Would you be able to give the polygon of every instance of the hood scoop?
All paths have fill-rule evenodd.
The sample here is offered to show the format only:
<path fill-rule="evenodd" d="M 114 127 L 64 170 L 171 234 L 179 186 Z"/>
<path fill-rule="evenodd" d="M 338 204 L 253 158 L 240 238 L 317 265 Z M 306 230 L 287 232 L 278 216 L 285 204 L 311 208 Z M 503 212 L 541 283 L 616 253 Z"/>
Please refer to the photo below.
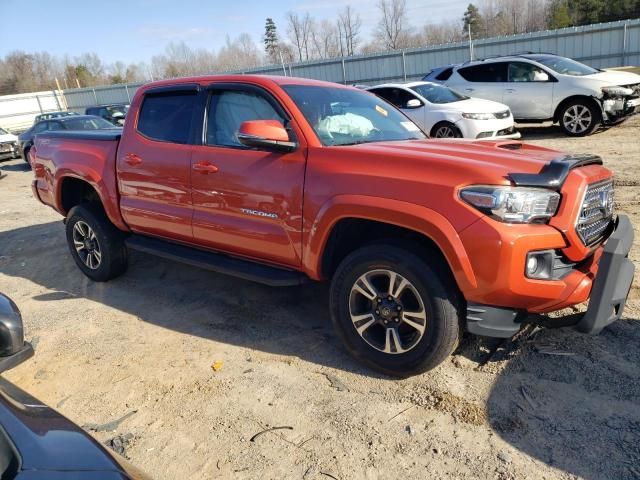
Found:
<path fill-rule="evenodd" d="M 559 190 L 572 169 L 588 165 L 597 164 L 602 165 L 603 161 L 599 156 L 587 154 L 576 154 L 574 155 L 567 155 L 554 159 L 543 167 L 540 172 L 536 174 L 526 173 L 510 173 L 507 177 L 517 186 L 538 187 Z"/>
<path fill-rule="evenodd" d="M 522 149 L 523 144 L 521 143 L 523 142 L 506 142 L 498 145 L 496 146 L 499 148 L 510 150 L 514 151 Z"/>

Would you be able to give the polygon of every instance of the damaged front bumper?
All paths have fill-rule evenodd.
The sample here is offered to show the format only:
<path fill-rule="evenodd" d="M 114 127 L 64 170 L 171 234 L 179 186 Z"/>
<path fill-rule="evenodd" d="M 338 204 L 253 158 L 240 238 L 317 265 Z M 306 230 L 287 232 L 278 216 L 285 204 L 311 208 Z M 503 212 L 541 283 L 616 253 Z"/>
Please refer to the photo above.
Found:
<path fill-rule="evenodd" d="M 582 333 L 598 334 L 607 326 L 621 318 L 628 295 L 633 281 L 635 268 L 633 263 L 628 257 L 634 238 L 634 232 L 629 218 L 625 215 L 619 215 L 612 233 L 605 243 L 591 291 L 587 311 L 562 317 L 549 317 L 542 315 L 532 315 L 525 311 L 492 306 L 469 303 L 467 307 L 467 330 L 474 334 L 493 337 L 508 338 L 517 333 L 524 324 L 537 324 L 547 327 L 563 327 L 572 326 Z"/>
<path fill-rule="evenodd" d="M 616 123 L 628 117 L 640 112 L 640 86 L 620 87 L 620 90 L 628 92 L 626 95 L 616 94 L 617 95 L 605 94 L 600 100 L 602 111 L 603 120 L 605 124 Z"/>

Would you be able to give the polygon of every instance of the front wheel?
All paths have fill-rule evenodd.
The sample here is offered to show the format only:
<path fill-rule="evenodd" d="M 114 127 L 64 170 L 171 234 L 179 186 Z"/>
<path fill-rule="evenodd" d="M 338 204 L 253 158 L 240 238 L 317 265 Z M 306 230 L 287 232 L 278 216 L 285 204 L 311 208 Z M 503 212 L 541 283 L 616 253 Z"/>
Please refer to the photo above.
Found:
<path fill-rule="evenodd" d="M 332 320 L 336 331 L 351 354 L 372 368 L 393 376 L 404 377 L 429 370 L 441 363 L 456 347 L 460 334 L 457 290 L 447 278 L 446 267 L 437 259 L 429 263 L 405 249 L 386 244 L 368 246 L 357 250 L 346 257 L 339 266 L 332 280 L 330 298 Z"/>
<path fill-rule="evenodd" d="M 601 114 L 598 108 L 592 102 L 585 100 L 574 100 L 566 105 L 560 113 L 560 125 L 565 134 L 576 137 L 590 135 L 601 124 Z"/>
<path fill-rule="evenodd" d="M 433 127 L 429 135 L 433 138 L 462 138 L 462 134 L 458 127 L 453 124 L 449 122 L 440 122 Z"/>

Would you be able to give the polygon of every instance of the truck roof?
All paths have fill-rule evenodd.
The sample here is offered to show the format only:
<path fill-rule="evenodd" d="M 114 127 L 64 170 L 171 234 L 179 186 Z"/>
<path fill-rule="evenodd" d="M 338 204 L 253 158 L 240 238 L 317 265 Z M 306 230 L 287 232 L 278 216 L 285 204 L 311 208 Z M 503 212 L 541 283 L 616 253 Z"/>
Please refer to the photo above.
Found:
<path fill-rule="evenodd" d="M 276 84 L 281 86 L 286 85 L 296 85 L 319 86 L 331 87 L 354 88 L 349 86 L 339 84 L 325 81 L 295 77 L 270 75 L 234 74 L 222 74 L 220 75 L 208 75 L 176 78 L 172 79 L 156 81 L 145 84 L 142 88 L 146 89 L 155 87 L 197 83 L 198 84 L 206 84 L 216 82 L 241 82 L 246 81 L 263 85 Z"/>

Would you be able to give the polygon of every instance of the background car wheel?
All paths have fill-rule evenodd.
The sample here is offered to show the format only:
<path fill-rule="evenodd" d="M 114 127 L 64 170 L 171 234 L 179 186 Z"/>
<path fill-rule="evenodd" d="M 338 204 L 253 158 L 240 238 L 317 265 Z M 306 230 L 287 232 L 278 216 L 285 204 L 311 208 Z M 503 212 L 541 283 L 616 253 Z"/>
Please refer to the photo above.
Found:
<path fill-rule="evenodd" d="M 125 272 L 127 267 L 127 251 L 124 241 L 125 235 L 110 222 L 100 207 L 93 205 L 86 204 L 73 207 L 68 214 L 66 224 L 66 233 L 67 241 L 72 257 L 82 272 L 88 277 L 95 281 L 103 282 L 117 277 Z"/>
<path fill-rule="evenodd" d="M 370 367 L 389 375 L 403 377 L 429 370 L 441 363 L 455 348 L 458 342 L 460 329 L 457 287 L 448 278 L 448 266 L 443 266 L 439 258 L 430 263 L 402 248 L 389 244 L 380 244 L 360 248 L 346 257 L 339 266 L 332 280 L 330 298 L 331 315 L 334 327 L 349 352 Z"/>
<path fill-rule="evenodd" d="M 575 100 L 566 104 L 561 110 L 559 118 L 560 125 L 565 134 L 572 136 L 585 136 L 591 134 L 600 124 L 602 120 L 600 110 L 594 103 L 587 100 Z"/>
<path fill-rule="evenodd" d="M 462 138 L 462 134 L 460 130 L 453 124 L 449 122 L 440 122 L 433 127 L 430 134 L 431 138 Z"/>
<path fill-rule="evenodd" d="M 23 159 L 26 163 L 30 165 L 29 155 L 30 151 L 30 147 L 28 147 L 24 149 L 23 153 L 24 157 Z"/>

